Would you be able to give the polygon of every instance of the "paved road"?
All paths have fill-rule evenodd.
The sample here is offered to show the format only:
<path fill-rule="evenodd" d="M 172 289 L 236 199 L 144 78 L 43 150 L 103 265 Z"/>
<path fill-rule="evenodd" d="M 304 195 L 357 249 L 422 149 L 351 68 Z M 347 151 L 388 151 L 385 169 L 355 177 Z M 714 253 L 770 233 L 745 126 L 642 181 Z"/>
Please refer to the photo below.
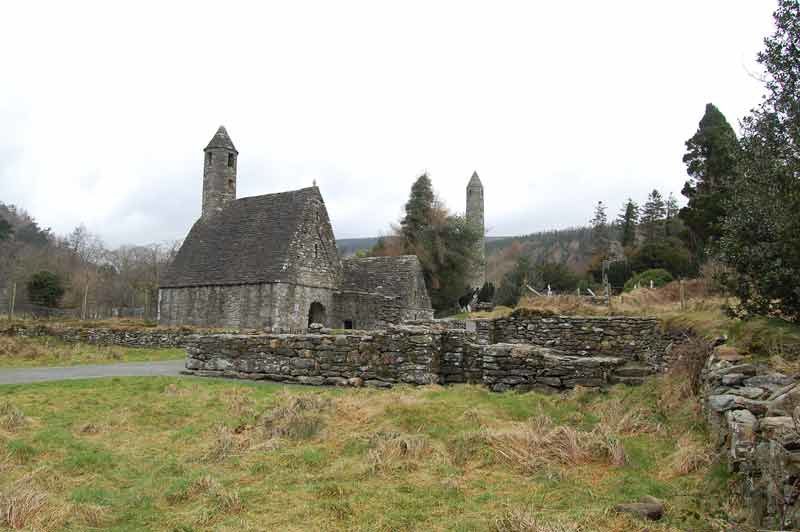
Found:
<path fill-rule="evenodd" d="M 181 360 L 121 363 L 97 365 L 84 365 L 68 367 L 53 367 L 8 369 L 0 368 L 0 384 L 18 384 L 49 381 L 94 378 L 129 376 L 178 376 L 184 367 L 185 361 Z"/>

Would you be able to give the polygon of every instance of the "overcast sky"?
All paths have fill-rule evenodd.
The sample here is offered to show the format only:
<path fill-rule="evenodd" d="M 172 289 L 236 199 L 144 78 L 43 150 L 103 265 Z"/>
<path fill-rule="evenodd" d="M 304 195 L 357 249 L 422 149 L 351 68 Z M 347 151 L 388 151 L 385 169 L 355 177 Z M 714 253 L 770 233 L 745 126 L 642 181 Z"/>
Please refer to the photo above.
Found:
<path fill-rule="evenodd" d="M 414 178 L 427 169 L 439 194 L 453 211 L 463 212 L 466 183 L 476 169 L 485 186 L 486 223 L 491 235 L 510 235 L 585 224 L 597 200 L 607 201 L 614 216 L 627 195 L 641 201 L 652 188 L 679 193 L 685 178 L 684 141 L 693 134 L 707 102 L 714 102 L 734 125 L 758 102 L 762 91 L 755 56 L 772 27 L 773 0 L 723 0 L 520 2 L 415 1 L 147 2 L 35 2 L 4 2 L 0 24 L 0 201 L 19 205 L 59 234 L 83 223 L 110 245 L 139 244 L 182 238 L 200 213 L 203 148 L 221 123 L 225 125 L 238 149 L 238 197 L 304 188 L 317 179 L 338 238 L 377 235 L 398 219 Z"/>

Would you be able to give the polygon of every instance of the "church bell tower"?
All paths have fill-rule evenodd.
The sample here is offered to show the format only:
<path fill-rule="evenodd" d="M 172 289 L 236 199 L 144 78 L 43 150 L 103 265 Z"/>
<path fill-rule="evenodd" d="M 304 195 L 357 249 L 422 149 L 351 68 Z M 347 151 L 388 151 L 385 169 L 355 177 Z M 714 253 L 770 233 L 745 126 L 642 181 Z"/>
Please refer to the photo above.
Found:
<path fill-rule="evenodd" d="M 237 157 L 238 153 L 224 126 L 220 126 L 211 140 L 204 150 L 204 164 L 203 179 L 202 218 L 206 220 L 222 210 L 226 204 L 236 198 Z"/>

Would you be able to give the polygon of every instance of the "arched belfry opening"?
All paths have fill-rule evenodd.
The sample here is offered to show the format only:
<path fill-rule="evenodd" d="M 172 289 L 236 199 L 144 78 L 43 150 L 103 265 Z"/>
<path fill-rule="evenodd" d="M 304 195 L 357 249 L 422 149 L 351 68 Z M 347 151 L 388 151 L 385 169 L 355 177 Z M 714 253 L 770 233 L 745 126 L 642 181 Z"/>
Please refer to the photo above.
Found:
<path fill-rule="evenodd" d="M 309 326 L 314 323 L 318 323 L 324 325 L 326 324 L 326 309 L 321 303 L 317 302 L 313 302 L 310 306 L 308 316 L 308 324 Z"/>

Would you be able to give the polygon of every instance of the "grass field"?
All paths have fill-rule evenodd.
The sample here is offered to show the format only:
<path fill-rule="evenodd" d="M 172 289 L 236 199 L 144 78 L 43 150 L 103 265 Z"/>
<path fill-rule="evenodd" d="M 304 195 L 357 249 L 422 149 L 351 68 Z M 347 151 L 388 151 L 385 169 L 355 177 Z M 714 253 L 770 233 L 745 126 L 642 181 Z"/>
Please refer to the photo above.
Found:
<path fill-rule="evenodd" d="M 185 358 L 185 349 L 173 349 L 130 348 L 117 346 L 102 346 L 77 343 L 67 343 L 54 338 L 46 337 L 27 338 L 0 336 L 0 368 L 24 367 L 61 366 L 70 366 L 82 364 L 97 364 L 122 362 L 170 360 Z"/>
<path fill-rule="evenodd" d="M 491 393 L 477 386 L 398 388 L 390 390 L 309 388 L 189 378 L 127 378 L 0 387 L 0 527 L 20 526 L 33 530 L 312 530 L 603 531 L 713 530 L 728 510 L 726 468 L 714 464 L 695 399 L 680 378 L 663 378 L 638 388 L 616 387 L 605 393 L 578 389 L 566 395 Z M 656 525 L 609 512 L 613 504 L 634 501 L 647 494 L 666 501 L 667 517 Z"/>

